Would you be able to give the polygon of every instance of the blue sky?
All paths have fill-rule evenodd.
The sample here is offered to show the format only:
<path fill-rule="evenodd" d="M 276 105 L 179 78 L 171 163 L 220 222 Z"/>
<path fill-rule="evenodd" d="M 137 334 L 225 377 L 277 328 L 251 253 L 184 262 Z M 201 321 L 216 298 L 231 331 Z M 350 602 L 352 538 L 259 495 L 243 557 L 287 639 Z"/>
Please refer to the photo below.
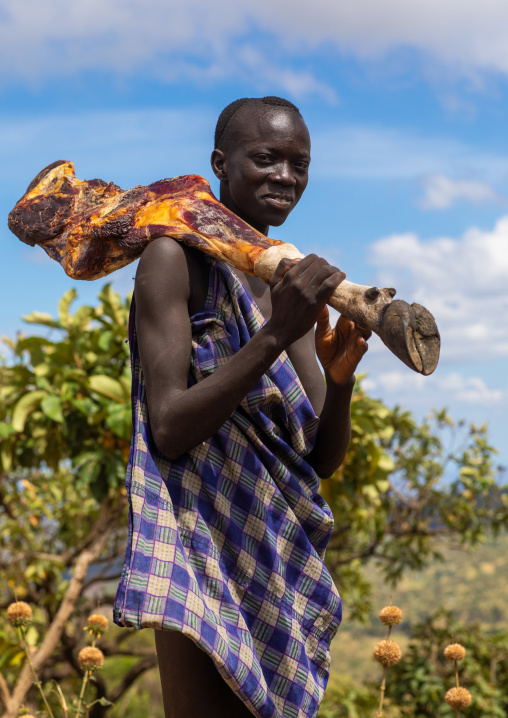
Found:
<path fill-rule="evenodd" d="M 442 360 L 434 375 L 425 379 L 408 370 L 374 339 L 362 364 L 370 391 L 390 404 L 400 403 L 422 416 L 433 407 L 448 406 L 454 417 L 489 423 L 491 438 L 500 450 L 500 462 L 508 464 L 505 429 L 508 418 L 508 132 L 508 5 L 501 0 L 425 0 L 334 0 L 258 2 L 254 6 L 237 0 L 218 3 L 128 0 L 0 0 L 0 199 L 2 256 L 0 286 L 0 334 L 11 336 L 24 327 L 19 317 L 35 309 L 55 313 L 59 296 L 71 286 L 77 286 L 80 301 L 92 302 L 100 289 L 99 283 L 74 283 L 38 249 L 24 246 L 7 230 L 6 216 L 38 170 L 58 159 L 73 160 L 78 177 L 110 179 L 125 188 L 180 174 L 202 173 L 217 191 L 209 166 L 214 124 L 221 109 L 236 97 L 278 94 L 296 102 L 308 123 L 312 139 L 311 179 L 305 195 L 285 225 L 270 235 L 293 243 L 304 252 L 318 252 L 344 269 L 351 281 L 397 287 L 400 298 L 422 303 L 434 313 L 442 332 Z M 133 265 L 110 277 L 115 287 L 124 294 L 132 287 Z"/>

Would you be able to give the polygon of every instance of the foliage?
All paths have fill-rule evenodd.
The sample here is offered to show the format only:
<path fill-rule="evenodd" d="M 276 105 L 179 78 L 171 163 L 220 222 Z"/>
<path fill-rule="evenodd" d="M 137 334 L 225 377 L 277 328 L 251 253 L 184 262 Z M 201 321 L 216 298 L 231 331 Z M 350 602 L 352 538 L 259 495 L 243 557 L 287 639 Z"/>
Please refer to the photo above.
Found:
<path fill-rule="evenodd" d="M 97 499 L 104 499 L 109 489 L 121 486 L 124 478 L 124 468 L 128 455 L 131 430 L 129 354 L 125 341 L 129 301 L 122 301 L 107 284 L 99 295 L 100 304 L 96 307 L 82 306 L 72 315 L 69 307 L 77 295 L 74 289 L 66 293 L 59 303 L 58 320 L 36 311 L 26 317 L 23 321 L 50 329 L 49 336 L 19 336 L 15 342 L 8 341 L 15 360 L 3 368 L 0 389 L 2 423 L 0 453 L 3 471 L 45 467 L 58 471 L 63 457 L 68 459 L 77 473 L 78 481 L 90 486 Z"/>
<path fill-rule="evenodd" d="M 364 619 L 370 607 L 370 585 L 364 567 L 373 559 L 380 568 L 383 580 L 395 585 L 409 568 L 421 570 L 431 559 L 442 558 L 441 548 L 444 536 L 464 547 L 472 546 L 489 533 L 496 534 L 508 526 L 508 486 L 501 486 L 493 462 L 494 449 L 488 444 L 486 428 L 453 421 L 445 411 L 436 411 L 419 424 L 411 413 L 398 407 L 391 409 L 366 394 L 360 383 L 356 388 L 352 404 L 352 440 L 346 461 L 331 480 L 323 484 L 322 492 L 333 509 L 336 525 L 327 553 L 327 562 L 347 603 L 350 616 Z"/>
<path fill-rule="evenodd" d="M 508 631 L 485 633 L 478 624 L 465 625 L 456 621 L 450 612 L 439 611 L 414 628 L 409 646 L 401 662 L 392 669 L 387 693 L 402 710 L 401 714 L 418 718 L 434 718 L 437 714 L 442 718 L 454 718 L 457 713 L 443 702 L 445 692 L 455 684 L 454 665 L 444 658 L 443 649 L 452 639 L 464 645 L 467 651 L 465 659 L 460 663 L 460 683 L 471 691 L 473 699 L 467 710 L 467 718 L 504 718 L 508 713 Z"/>
<path fill-rule="evenodd" d="M 35 312 L 24 319 L 46 334 L 19 337 L 10 343 L 13 358 L 3 364 L 0 382 L 0 566 L 6 578 L 14 582 L 19 596 L 34 604 L 35 620 L 26 633 L 28 644 L 41 646 L 33 659 L 43 684 L 57 678 L 73 690 L 82 681 L 77 655 L 86 615 L 94 610 L 98 595 L 103 605 L 110 606 L 126 539 L 127 505 L 123 483 L 131 430 L 129 355 L 126 341 L 129 300 L 123 301 L 106 285 L 100 293 L 98 306 L 83 306 L 71 313 L 74 289 L 60 300 L 58 318 Z M 327 556 L 328 564 L 340 588 L 350 616 L 364 617 L 369 610 L 370 580 L 366 569 L 373 560 L 380 565 L 383 578 L 396 583 L 408 569 L 420 569 L 441 552 L 435 539 L 447 536 L 466 546 L 473 545 L 489 532 L 504 530 L 508 521 L 506 493 L 496 480 L 492 448 L 488 444 L 485 428 L 453 423 L 445 412 L 438 412 L 419 424 L 410 413 L 398 407 L 391 409 L 366 394 L 360 383 L 355 390 L 352 407 L 352 440 L 346 463 L 321 489 L 336 515 L 336 525 Z M 95 697 L 115 701 L 127 696 L 134 681 L 156 663 L 153 646 L 138 635 L 131 646 L 128 630 L 111 627 L 99 646 L 105 655 L 105 669 L 94 678 Z M 36 700 L 26 665 L 18 673 L 24 659 L 11 630 L 0 617 L 0 669 L 6 681 L 0 681 L 0 700 L 10 708 L 5 715 L 14 718 L 22 700 Z M 343 715 L 365 715 L 370 698 L 363 688 L 354 693 L 337 685 L 330 690 L 331 705 L 345 705 Z M 0 608 L 12 600 L 6 581 L 0 588 Z M 96 703 L 90 718 L 101 717 L 108 708 Z M 449 448 L 450 437 L 462 445 Z M 116 667 L 126 661 L 120 676 Z"/>
<path fill-rule="evenodd" d="M 467 709 L 467 718 L 504 718 L 508 713 L 508 631 L 484 632 L 479 624 L 465 624 L 456 620 L 451 612 L 439 610 L 412 629 L 408 647 L 404 651 L 403 659 L 389 670 L 383 714 L 384 718 L 455 718 L 457 713 L 444 702 L 445 692 L 455 685 L 454 663 L 444 659 L 443 650 L 451 641 L 458 641 L 466 647 L 466 657 L 460 664 L 460 683 L 472 693 L 472 703 Z M 334 675 L 331 680 L 320 709 L 319 718 L 363 718 L 367 715 L 373 715 L 378 702 L 380 681 L 363 681 L 360 685 Z"/>
<path fill-rule="evenodd" d="M 2 367 L 0 386 L 0 460 L 0 566 L 5 579 L 0 588 L 0 607 L 5 608 L 12 600 L 9 583 L 14 585 L 19 598 L 24 598 L 34 606 L 34 622 L 27 631 L 27 644 L 41 647 L 34 657 L 37 672 L 45 685 L 54 679 L 64 682 L 69 693 L 76 693 L 82 680 L 77 653 L 82 643 L 85 618 L 95 608 L 98 594 L 104 606 L 113 602 L 111 591 L 119 577 L 119 562 L 126 542 L 127 504 L 123 484 L 131 431 L 129 355 L 126 343 L 129 300 L 122 300 L 106 285 L 99 295 L 100 304 L 95 307 L 82 306 L 73 313 L 69 310 L 76 291 L 68 292 L 60 302 L 58 319 L 35 312 L 24 319 L 46 331 L 45 336 L 20 336 L 10 343 L 13 359 Z M 6 714 L 15 716 L 30 687 L 31 679 L 15 634 L 2 615 L 0 622 L 0 668 L 6 683 L 0 682 L 0 700 L 10 708 Z M 134 661 L 118 682 L 111 683 L 103 674 L 94 677 L 96 698 L 119 700 L 137 677 L 157 663 L 153 648 L 140 643 L 128 651 Z M 130 632 L 112 627 L 100 642 L 107 662 L 123 651 Z M 90 712 L 93 718 L 103 715 L 107 707 L 97 703 Z M 28 699 L 37 700 L 32 690 Z"/>
<path fill-rule="evenodd" d="M 369 715 L 374 715 L 377 708 L 379 700 L 376 692 L 369 687 L 358 686 L 348 679 L 341 679 L 335 677 L 330 680 L 318 714 L 318 718 L 364 718 Z"/>

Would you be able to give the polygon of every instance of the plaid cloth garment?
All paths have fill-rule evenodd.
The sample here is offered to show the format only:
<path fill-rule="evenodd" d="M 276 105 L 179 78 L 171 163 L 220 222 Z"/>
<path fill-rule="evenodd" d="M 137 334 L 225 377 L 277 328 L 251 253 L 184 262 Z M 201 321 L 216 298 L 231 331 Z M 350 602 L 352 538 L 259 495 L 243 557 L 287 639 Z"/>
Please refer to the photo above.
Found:
<path fill-rule="evenodd" d="M 150 627 L 182 631 L 211 657 L 224 680 L 258 718 L 313 718 L 317 713 L 328 680 L 330 658 L 329 645 L 341 621 L 341 600 L 322 559 L 334 524 L 330 509 L 318 493 L 319 479 L 303 457 L 313 448 L 318 421 L 287 356 L 284 352 L 248 394 L 217 434 L 175 461 L 169 462 L 157 451 L 150 432 L 144 383 L 136 340 L 133 303 L 130 326 L 133 379 L 132 393 L 134 430 L 126 482 L 130 502 L 129 541 L 113 617 L 118 626 Z M 262 316 L 245 288 L 226 264 L 211 261 L 209 290 L 204 311 L 192 317 L 192 357 L 189 386 L 204 379 L 236 353 L 263 324 Z"/>

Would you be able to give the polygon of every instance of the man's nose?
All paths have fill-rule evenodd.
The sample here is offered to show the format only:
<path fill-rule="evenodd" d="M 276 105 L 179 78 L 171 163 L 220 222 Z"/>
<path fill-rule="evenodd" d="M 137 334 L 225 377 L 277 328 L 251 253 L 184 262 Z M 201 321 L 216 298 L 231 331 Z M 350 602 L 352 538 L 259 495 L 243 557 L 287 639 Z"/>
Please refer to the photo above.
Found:
<path fill-rule="evenodd" d="M 290 162 L 278 162 L 274 167 L 272 172 L 270 175 L 270 179 L 284 185 L 293 186 L 296 184 L 296 178 L 292 167 Z"/>

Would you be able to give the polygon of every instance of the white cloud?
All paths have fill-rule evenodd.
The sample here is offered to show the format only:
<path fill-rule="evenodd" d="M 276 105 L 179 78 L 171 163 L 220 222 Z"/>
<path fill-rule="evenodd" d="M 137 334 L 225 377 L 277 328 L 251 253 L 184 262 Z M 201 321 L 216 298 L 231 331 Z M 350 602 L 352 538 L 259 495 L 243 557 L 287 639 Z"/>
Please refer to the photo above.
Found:
<path fill-rule="evenodd" d="M 148 3 L 141 0 L 73 0 L 46 0 L 42 3 L 35 0 L 2 0 L 0 4 L 0 62 L 5 80 L 16 77 L 34 81 L 48 74 L 71 75 L 81 70 L 97 69 L 119 73 L 145 72 L 152 76 L 164 74 L 240 75 L 249 69 L 237 60 L 235 51 L 262 31 L 265 37 L 274 39 L 263 51 L 275 68 L 285 56 L 301 56 L 319 47 L 333 48 L 340 53 L 377 62 L 391 53 L 411 49 L 463 73 L 482 71 L 508 73 L 508 6 L 504 0 L 459 0 L 412 2 L 405 0 L 315 0 L 312 4 L 305 0 L 260 0 L 254 5 L 236 0 L 222 0 L 220 5 L 193 0 L 152 0 Z M 305 71 L 302 75 L 303 86 L 307 82 Z M 275 73 L 271 82 L 278 81 Z"/>
<path fill-rule="evenodd" d="M 238 49 L 236 56 L 237 60 L 260 85 L 278 86 L 297 100 L 301 100 L 308 95 L 319 95 L 332 104 L 337 102 L 336 92 L 326 84 L 318 80 L 308 71 L 299 72 L 287 67 L 274 67 L 273 61 L 269 60 L 266 53 L 251 44 L 247 44 Z"/>
<path fill-rule="evenodd" d="M 360 125 L 339 125 L 313 134 L 312 143 L 313 152 L 312 173 L 323 177 L 334 178 L 397 180 L 421 180 L 421 178 L 453 175 L 463 178 L 470 196 L 474 193 L 469 185 L 504 183 L 507 177 L 508 157 L 500 153 L 489 153 L 450 137 L 435 135 L 424 135 L 401 128 L 390 128 Z M 476 197 L 480 192 L 476 186 Z"/>
<path fill-rule="evenodd" d="M 420 201 L 420 205 L 425 209 L 447 209 L 457 202 L 463 200 L 477 204 L 482 204 L 488 202 L 493 202 L 504 203 L 503 198 L 488 184 L 481 181 L 460 179 L 456 180 L 441 174 L 434 174 L 427 176 L 424 180 L 424 194 Z"/>
<path fill-rule="evenodd" d="M 35 85 L 49 76 L 74 77 L 81 71 L 98 71 L 122 76 L 135 75 L 171 81 L 188 79 L 198 84 L 234 77 L 240 80 L 252 80 L 263 87 L 280 88 L 298 98 L 311 93 L 335 102 L 334 91 L 306 70 L 294 70 L 281 52 L 261 51 L 248 41 L 249 33 L 257 19 L 249 9 L 232 0 L 223 0 L 220 9 L 213 3 L 203 3 L 199 0 L 187 0 L 183 3 L 172 0 L 108 0 L 104 3 L 100 0 L 46 0 L 42 4 L 34 0 L 0 0 L 0 79 L 9 84 L 15 77 Z"/>
<path fill-rule="evenodd" d="M 443 237 L 424 241 L 414 234 L 393 235 L 375 242 L 371 247 L 372 262 L 378 269 L 379 285 L 397 287 L 399 296 L 419 303 L 427 307 L 436 318 L 442 337 L 442 357 L 447 362 L 483 362 L 502 357 L 508 357 L 508 247 L 508 215 L 500 219 L 491 231 L 474 228 L 469 230 L 459 239 Z"/>
<path fill-rule="evenodd" d="M 508 387 L 490 387 L 483 378 L 478 376 L 466 376 L 457 372 L 439 373 L 426 377 L 416 374 L 398 370 L 394 370 L 367 377 L 363 382 L 364 388 L 375 395 L 379 392 L 386 400 L 390 404 L 397 400 L 406 405 L 410 395 L 414 404 L 424 403 L 427 407 L 432 406 L 439 407 L 453 402 L 488 407 L 500 405 L 508 399 Z"/>

